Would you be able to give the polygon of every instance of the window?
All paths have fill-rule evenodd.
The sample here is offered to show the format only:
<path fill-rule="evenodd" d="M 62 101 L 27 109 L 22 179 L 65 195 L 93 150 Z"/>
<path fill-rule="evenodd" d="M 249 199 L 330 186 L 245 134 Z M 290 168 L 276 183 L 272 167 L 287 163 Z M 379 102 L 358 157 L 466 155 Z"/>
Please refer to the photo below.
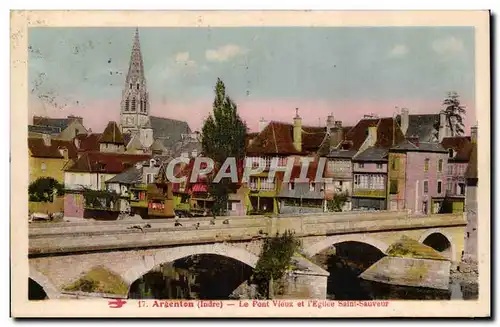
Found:
<path fill-rule="evenodd" d="M 364 163 L 358 163 L 358 168 L 364 168 Z"/>
<path fill-rule="evenodd" d="M 127 99 L 125 101 L 125 111 L 129 111 L 130 107 L 130 101 L 131 100 Z"/>
<path fill-rule="evenodd" d="M 131 110 L 134 112 L 136 111 L 136 100 L 135 98 L 133 99 L 132 100 Z"/>
<path fill-rule="evenodd" d="M 147 184 L 150 184 L 154 182 L 155 173 L 154 175 L 154 173 L 150 173 L 146 175 L 146 180 Z"/>
<path fill-rule="evenodd" d="M 343 181 L 339 181 L 339 186 L 342 187 L 343 185 Z"/>
<path fill-rule="evenodd" d="M 310 182 L 310 192 L 314 192 L 316 187 L 316 183 L 312 182 L 311 184 Z"/>
<path fill-rule="evenodd" d="M 255 177 L 250 177 L 249 182 L 249 188 L 252 190 L 257 190 L 258 183 L 258 179 Z"/>
<path fill-rule="evenodd" d="M 290 182 L 289 184 L 289 188 L 290 192 L 292 190 L 294 190 L 295 183 L 294 182 Z"/>
<path fill-rule="evenodd" d="M 136 84 L 136 89 L 139 90 L 139 83 Z"/>
<path fill-rule="evenodd" d="M 398 181 L 396 180 L 391 180 L 390 183 L 390 194 L 397 194 L 398 192 Z"/>
<path fill-rule="evenodd" d="M 424 194 L 427 194 L 428 192 L 428 181 L 424 181 L 423 184 L 423 188 Z"/>
<path fill-rule="evenodd" d="M 47 168 L 46 164 L 43 162 L 41 164 L 41 168 L 42 172 L 45 172 Z"/>
<path fill-rule="evenodd" d="M 447 182 L 446 187 L 447 192 L 451 193 L 452 192 L 452 188 L 453 184 L 452 185 L 452 180 L 451 178 L 447 178 Z"/>
<path fill-rule="evenodd" d="M 454 174 L 453 173 L 453 166 L 452 164 L 448 164 L 448 170 L 447 174 L 450 175 Z"/>
<path fill-rule="evenodd" d="M 442 181 L 438 181 L 437 186 L 437 193 L 440 194 L 442 193 Z"/>
<path fill-rule="evenodd" d="M 459 183 L 458 186 L 458 190 L 460 195 L 465 195 L 465 184 L 463 183 Z"/>
<path fill-rule="evenodd" d="M 132 89 L 132 83 L 130 83 L 129 86 L 130 89 Z"/>
<path fill-rule="evenodd" d="M 399 168 L 399 158 L 396 157 L 392 159 L 392 169 L 394 170 L 398 170 Z"/>
<path fill-rule="evenodd" d="M 354 177 L 354 181 L 355 185 L 359 185 L 360 183 L 360 175 L 355 175 Z"/>
<path fill-rule="evenodd" d="M 438 171 L 441 172 L 443 171 L 443 161 L 444 160 L 440 159 L 438 161 Z"/>
<path fill-rule="evenodd" d="M 377 163 L 376 166 L 377 169 L 380 170 L 382 169 L 382 164 L 381 163 Z"/>
<path fill-rule="evenodd" d="M 426 173 L 429 169 L 429 167 L 430 159 L 426 158 L 424 164 L 424 170 Z"/>
<path fill-rule="evenodd" d="M 448 152 L 448 156 L 449 158 L 453 158 L 454 156 L 454 150 L 453 149 L 449 149 Z"/>

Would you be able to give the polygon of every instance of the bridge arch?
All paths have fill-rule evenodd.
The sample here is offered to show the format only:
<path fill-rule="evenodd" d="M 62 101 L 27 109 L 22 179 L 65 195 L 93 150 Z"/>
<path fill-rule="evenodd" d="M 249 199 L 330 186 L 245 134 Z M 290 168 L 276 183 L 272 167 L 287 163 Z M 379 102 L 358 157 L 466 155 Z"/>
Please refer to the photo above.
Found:
<path fill-rule="evenodd" d="M 443 255 L 448 259 L 453 262 L 457 262 L 456 248 L 451 235 L 441 229 L 431 229 L 423 233 L 419 240 L 420 243 L 427 245 L 432 247 Z"/>
<path fill-rule="evenodd" d="M 58 290 L 50 280 L 45 276 L 38 271 L 31 265 L 30 264 L 29 271 L 29 279 L 31 279 L 40 285 L 43 289 L 49 299 L 56 299 L 60 297 L 60 293 Z"/>
<path fill-rule="evenodd" d="M 353 234 L 349 235 L 334 235 L 326 237 L 325 239 L 309 246 L 305 249 L 305 253 L 309 256 L 313 256 L 328 248 L 333 245 L 340 243 L 347 242 L 353 242 L 364 243 L 372 246 L 376 248 L 385 254 L 389 246 L 385 242 L 370 236 L 359 234 Z"/>
<path fill-rule="evenodd" d="M 125 273 L 123 277 L 130 287 L 135 281 L 158 265 L 170 262 L 193 255 L 210 254 L 218 255 L 228 257 L 244 263 L 253 268 L 257 265 L 258 258 L 256 255 L 244 249 L 220 243 L 215 244 L 209 244 L 190 246 L 183 246 L 179 247 L 162 249 L 149 256 L 144 256 L 136 262 L 132 264 L 130 268 Z"/>

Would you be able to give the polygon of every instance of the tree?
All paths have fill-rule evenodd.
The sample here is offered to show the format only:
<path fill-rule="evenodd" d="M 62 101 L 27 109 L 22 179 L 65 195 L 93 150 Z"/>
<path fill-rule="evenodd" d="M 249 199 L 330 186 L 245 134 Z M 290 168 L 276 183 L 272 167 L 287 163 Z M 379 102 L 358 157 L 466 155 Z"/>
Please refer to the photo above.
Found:
<path fill-rule="evenodd" d="M 459 95 L 455 92 L 448 92 L 447 98 L 443 102 L 443 106 L 445 106 L 444 112 L 448 123 L 450 127 L 452 136 L 460 136 L 464 134 L 464 116 L 466 113 L 465 106 L 461 105 L 460 102 Z"/>
<path fill-rule="evenodd" d="M 245 140 L 247 133 L 247 127 L 238 114 L 236 104 L 226 94 L 225 85 L 219 77 L 215 89 L 215 98 L 213 104 L 213 112 L 205 121 L 202 130 L 202 147 L 204 155 L 209 157 L 214 160 L 215 166 L 216 172 L 228 157 L 235 157 L 237 163 L 245 157 Z M 214 200 L 212 211 L 214 215 L 224 215 L 227 209 L 228 195 L 231 189 L 231 180 L 228 178 L 224 178 L 218 183 L 210 183 L 210 187 L 209 191 Z"/>
<path fill-rule="evenodd" d="M 268 297 L 272 297 L 274 281 L 281 281 L 284 275 L 287 270 L 291 270 L 291 260 L 293 255 L 300 247 L 300 241 L 296 239 L 293 233 L 287 230 L 284 234 L 265 239 L 258 262 L 257 263 L 252 278 L 254 283 L 257 284 L 258 288 L 260 294 L 268 294 Z"/>
<path fill-rule="evenodd" d="M 49 177 L 41 177 L 29 184 L 28 191 L 29 197 L 29 201 L 38 202 L 52 202 L 55 195 L 62 195 L 64 192 L 64 186 L 53 178 Z"/>
<path fill-rule="evenodd" d="M 335 193 L 333 197 L 333 199 L 328 201 L 327 204 L 328 211 L 339 212 L 341 212 L 344 205 L 347 201 L 348 200 L 348 196 L 347 192 L 344 192 L 340 193 Z"/>

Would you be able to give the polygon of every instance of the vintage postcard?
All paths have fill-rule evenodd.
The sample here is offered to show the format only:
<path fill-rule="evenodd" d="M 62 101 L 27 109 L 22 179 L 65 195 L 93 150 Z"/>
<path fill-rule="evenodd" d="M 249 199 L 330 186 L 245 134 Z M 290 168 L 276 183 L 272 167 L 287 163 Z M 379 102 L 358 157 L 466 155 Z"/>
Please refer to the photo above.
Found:
<path fill-rule="evenodd" d="M 11 15 L 11 133 L 12 137 L 11 268 L 12 317 L 490 317 L 490 90 L 489 11 L 355 11 L 351 12 L 123 11 L 14 11 Z"/>

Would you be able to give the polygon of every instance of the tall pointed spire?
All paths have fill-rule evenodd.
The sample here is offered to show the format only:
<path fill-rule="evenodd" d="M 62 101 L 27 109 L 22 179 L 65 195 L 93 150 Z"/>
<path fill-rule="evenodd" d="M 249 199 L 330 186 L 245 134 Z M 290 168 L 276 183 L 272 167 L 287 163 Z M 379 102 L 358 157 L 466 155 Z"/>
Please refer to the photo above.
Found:
<path fill-rule="evenodd" d="M 129 68 L 126 81 L 129 83 L 131 82 L 133 83 L 139 80 L 143 80 L 145 83 L 143 60 L 140 46 L 139 31 L 136 27 L 134 36 L 132 49 L 131 54 Z"/>
<path fill-rule="evenodd" d="M 121 122 L 122 132 L 137 132 L 141 129 L 146 128 L 150 128 L 149 115 L 150 104 L 149 103 L 149 94 L 148 94 L 143 61 L 140 44 L 138 27 L 137 29 L 136 27 L 134 35 L 130 60 L 128 72 L 126 77 L 125 84 L 122 95 L 121 106 Z"/>

